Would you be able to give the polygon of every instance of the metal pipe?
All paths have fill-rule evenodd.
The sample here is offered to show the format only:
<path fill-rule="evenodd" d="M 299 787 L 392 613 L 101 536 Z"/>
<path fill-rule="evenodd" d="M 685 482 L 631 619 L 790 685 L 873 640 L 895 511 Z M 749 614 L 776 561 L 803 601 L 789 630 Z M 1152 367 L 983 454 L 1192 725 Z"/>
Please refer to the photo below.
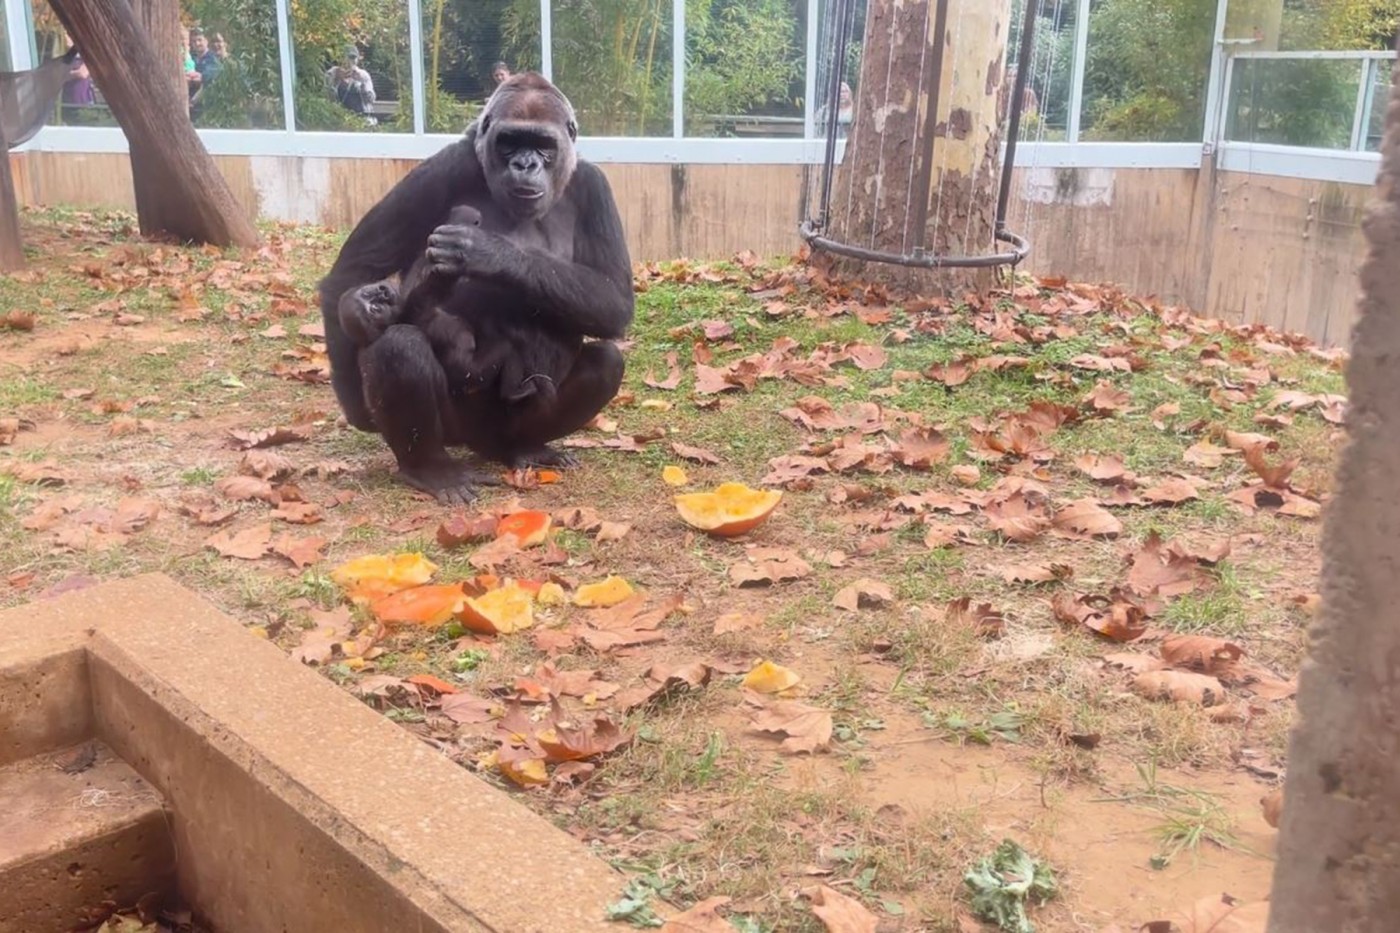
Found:
<path fill-rule="evenodd" d="M 995 217 L 995 229 L 998 235 L 1004 230 L 1009 202 L 1026 86 L 1028 81 L 1039 5 L 1038 0 L 1026 0 L 1016 78 L 1013 88 L 1007 139 Z"/>
<path fill-rule="evenodd" d="M 1009 252 L 979 256 L 954 256 L 933 254 L 921 251 L 915 254 L 897 254 L 840 243 L 821 235 L 811 220 L 802 223 L 801 236 L 815 249 L 865 261 L 919 268 L 986 268 L 1019 264 L 1029 253 L 1030 243 L 1019 235 L 1002 230 L 995 234 L 996 240 L 1011 244 L 1012 248 Z"/>
<path fill-rule="evenodd" d="M 917 243 L 922 242 L 927 222 L 933 170 L 933 158 L 936 144 L 937 116 L 941 95 L 941 88 L 946 42 L 946 34 L 949 0 L 936 0 L 932 30 L 930 38 L 933 48 L 926 61 L 926 69 L 920 80 L 929 88 L 926 114 L 920 133 L 917 154 L 922 170 L 915 178 L 913 190 L 907 193 L 912 205 L 909 226 L 904 233 L 903 242 L 907 243 L 912 239 Z"/>

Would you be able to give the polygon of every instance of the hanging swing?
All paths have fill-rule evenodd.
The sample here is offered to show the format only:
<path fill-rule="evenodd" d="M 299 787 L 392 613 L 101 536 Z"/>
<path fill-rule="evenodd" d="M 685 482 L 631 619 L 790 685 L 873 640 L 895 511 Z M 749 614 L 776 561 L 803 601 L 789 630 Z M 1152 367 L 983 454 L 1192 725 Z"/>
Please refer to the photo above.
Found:
<path fill-rule="evenodd" d="M 70 48 L 64 56 L 50 59 L 34 69 L 21 72 L 0 72 L 0 137 L 8 148 L 13 148 L 26 142 L 39 132 L 53 113 L 55 105 L 70 74 L 70 70 L 77 55 L 76 48 Z"/>

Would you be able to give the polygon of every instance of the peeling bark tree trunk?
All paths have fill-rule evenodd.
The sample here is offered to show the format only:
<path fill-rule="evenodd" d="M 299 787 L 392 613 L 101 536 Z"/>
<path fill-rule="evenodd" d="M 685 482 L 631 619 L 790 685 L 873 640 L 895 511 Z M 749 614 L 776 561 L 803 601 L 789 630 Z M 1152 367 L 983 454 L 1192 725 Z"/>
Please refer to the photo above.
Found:
<path fill-rule="evenodd" d="M 862 66 L 852 133 L 832 196 L 831 237 L 840 242 L 904 255 L 921 248 L 943 255 L 982 255 L 995 251 L 993 232 L 999 177 L 1002 127 L 999 100 L 1006 75 L 1005 59 L 1011 11 L 1011 0 L 950 0 L 945 35 L 934 37 L 932 0 L 869 0 Z M 919 270 L 839 259 L 831 263 L 833 275 L 882 282 L 903 290 L 954 293 L 989 285 L 991 272 L 963 269 Z M 934 42 L 943 42 L 943 73 L 933 76 Z M 935 141 L 931 160 L 921 142 L 932 118 Z M 935 81 L 938 85 L 937 113 L 928 113 Z M 920 228 L 917 222 L 920 201 L 927 205 L 926 221 Z"/>
<path fill-rule="evenodd" d="M 1376 202 L 1364 224 L 1370 252 L 1361 272 L 1362 296 L 1347 378 L 1350 398 L 1347 422 L 1350 442 L 1342 454 L 1335 497 L 1328 510 L 1323 546 L 1322 609 L 1298 693 L 1299 721 L 1292 736 L 1269 929 L 1273 933 L 1378 933 L 1395 929 L 1400 915 L 1400 628 L 1395 617 L 1400 600 L 1400 501 L 1393 478 L 1400 469 L 1400 331 L 1400 97 L 1391 94 Z"/>
<path fill-rule="evenodd" d="M 141 230 L 145 235 L 163 235 L 222 246 L 253 246 L 259 241 L 251 220 L 244 215 L 190 123 L 186 90 L 169 79 L 178 45 L 160 49 L 145 32 L 129 0 L 51 0 L 51 6 L 75 42 L 130 143 L 137 188 Z M 155 10 L 150 16 L 162 19 L 167 13 Z M 169 0 L 148 0 L 164 4 Z"/>
<path fill-rule="evenodd" d="M 0 272 L 11 272 L 21 270 L 25 264 L 19 225 L 17 199 L 6 142 L 0 132 Z"/>
<path fill-rule="evenodd" d="M 187 45 L 180 20 L 178 0 L 129 0 L 136 18 L 151 40 L 161 67 L 150 77 L 152 82 L 167 83 L 187 99 L 188 93 L 179 52 Z M 170 215 L 173 207 L 182 210 L 184 205 L 173 205 L 165 196 L 165 184 L 158 153 L 148 153 L 145 141 L 129 140 L 129 156 L 132 170 L 134 194 L 141 231 L 146 235 L 155 235 L 168 230 L 180 221 Z"/>

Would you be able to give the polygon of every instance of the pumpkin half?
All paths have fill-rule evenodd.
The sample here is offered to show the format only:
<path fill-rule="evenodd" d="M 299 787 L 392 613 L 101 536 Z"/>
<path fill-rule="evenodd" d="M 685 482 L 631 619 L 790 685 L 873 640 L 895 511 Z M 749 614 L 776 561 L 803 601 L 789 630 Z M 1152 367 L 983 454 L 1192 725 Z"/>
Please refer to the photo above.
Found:
<path fill-rule="evenodd" d="M 757 490 L 740 483 L 724 483 L 711 492 L 683 494 L 675 496 L 675 504 L 680 517 L 690 526 L 716 536 L 732 537 L 744 534 L 764 522 L 777 506 L 783 496 L 780 491 Z"/>
<path fill-rule="evenodd" d="M 462 610 L 467 596 L 460 584 L 418 586 L 403 590 L 375 601 L 371 606 L 371 611 L 379 621 L 391 626 L 411 623 L 427 627 L 436 627 L 446 623 Z"/>
<path fill-rule="evenodd" d="M 532 593 L 509 579 L 501 586 L 478 597 L 466 598 L 458 616 L 468 630 L 482 634 L 509 634 L 532 626 L 534 622 Z"/>
<path fill-rule="evenodd" d="M 542 544 L 547 539 L 552 523 L 549 513 L 541 511 L 528 510 L 511 513 L 501 518 L 497 526 L 496 533 L 497 539 L 509 535 L 515 538 L 519 547 L 526 548 Z"/>

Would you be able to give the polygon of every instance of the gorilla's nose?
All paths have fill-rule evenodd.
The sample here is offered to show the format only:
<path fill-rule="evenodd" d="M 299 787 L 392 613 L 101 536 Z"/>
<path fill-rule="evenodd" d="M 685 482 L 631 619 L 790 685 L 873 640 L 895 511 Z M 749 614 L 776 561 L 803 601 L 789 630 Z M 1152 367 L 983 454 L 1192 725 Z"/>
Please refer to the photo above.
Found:
<path fill-rule="evenodd" d="M 537 172 L 541 167 L 541 161 L 537 155 L 532 153 L 513 156 L 510 161 L 510 165 L 511 169 L 519 173 L 526 174 Z"/>

